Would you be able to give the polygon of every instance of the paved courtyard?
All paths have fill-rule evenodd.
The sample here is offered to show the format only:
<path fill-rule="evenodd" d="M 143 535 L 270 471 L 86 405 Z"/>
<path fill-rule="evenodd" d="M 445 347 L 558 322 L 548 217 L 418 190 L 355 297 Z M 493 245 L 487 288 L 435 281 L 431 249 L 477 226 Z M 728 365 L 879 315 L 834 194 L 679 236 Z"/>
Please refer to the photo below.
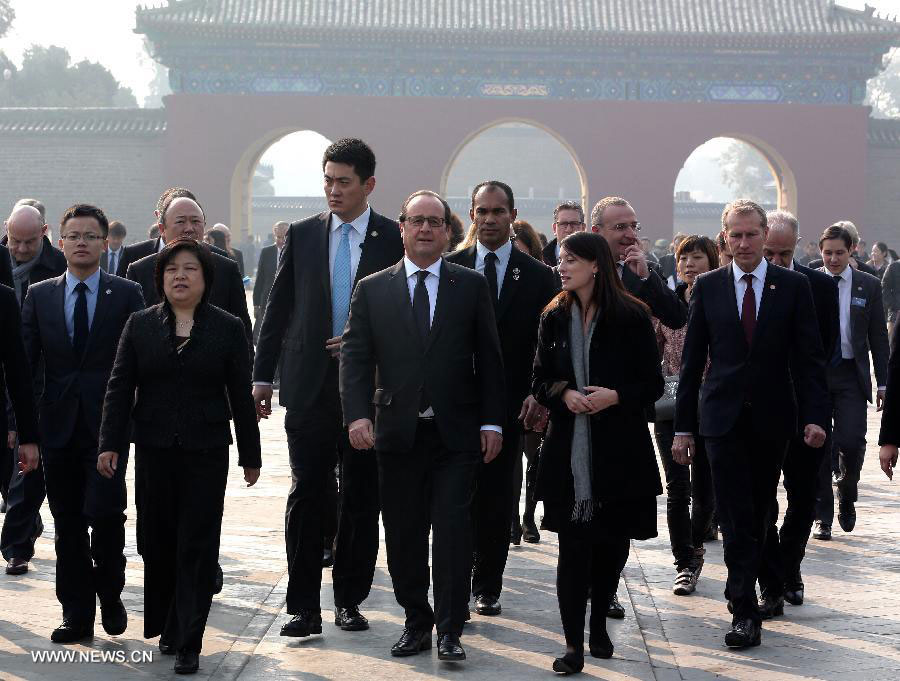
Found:
<path fill-rule="evenodd" d="M 721 645 L 729 620 L 722 595 L 725 574 L 720 541 L 708 544 L 707 560 L 697 593 L 687 598 L 671 595 L 673 572 L 666 531 L 664 497 L 658 499 L 660 538 L 635 544 L 618 594 L 628 613 L 625 620 L 608 624 L 617 651 L 610 661 L 587 659 L 584 675 L 606 680 L 750 679 L 754 680 L 829 679 L 869 681 L 900 679 L 900 551 L 895 540 L 900 529 L 900 483 L 889 483 L 877 467 L 877 448 L 870 443 L 861 487 L 858 528 L 849 536 L 836 527 L 833 542 L 811 540 L 804 569 L 808 600 L 803 607 L 786 606 L 785 616 L 764 625 L 763 647 L 733 653 Z M 284 500 L 289 487 L 289 471 L 282 427 L 283 412 L 279 410 L 263 425 L 263 475 L 255 488 L 246 488 L 235 462 L 229 480 L 221 552 L 226 586 L 214 600 L 201 659 L 200 678 L 278 681 L 287 678 L 356 680 L 445 678 L 488 679 L 549 679 L 552 659 L 564 649 L 555 597 L 556 536 L 544 532 L 540 544 L 512 548 L 506 575 L 502 617 L 474 617 L 463 637 L 469 660 L 458 667 L 437 662 L 436 651 L 403 660 L 391 659 L 388 650 L 402 629 L 402 613 L 394 601 L 382 546 L 373 592 L 363 609 L 372 624 L 369 632 L 347 633 L 334 628 L 329 616 L 332 598 L 329 570 L 325 571 L 321 602 L 326 613 L 324 635 L 302 640 L 280 638 L 277 631 L 288 617 L 284 609 L 286 570 L 282 533 Z M 0 679 L 171 679 L 173 658 L 160 656 L 155 641 L 142 640 L 142 563 L 135 550 L 133 500 L 127 520 L 127 581 L 124 599 L 130 618 L 126 633 L 111 640 L 98 624 L 91 645 L 59 647 L 49 643 L 48 634 L 60 621 L 60 609 L 54 595 L 53 521 L 45 504 L 42 512 L 45 528 L 27 576 L 0 576 Z M 80 661 L 37 660 L 45 651 L 72 650 Z M 870 410 L 870 441 L 876 438 L 878 417 Z"/>

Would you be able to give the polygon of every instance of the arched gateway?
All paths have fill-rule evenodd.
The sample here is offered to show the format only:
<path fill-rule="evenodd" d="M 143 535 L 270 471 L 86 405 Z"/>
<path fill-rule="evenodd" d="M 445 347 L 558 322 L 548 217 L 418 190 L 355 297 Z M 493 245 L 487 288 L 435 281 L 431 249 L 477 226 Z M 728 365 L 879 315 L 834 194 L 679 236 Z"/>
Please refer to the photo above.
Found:
<path fill-rule="evenodd" d="M 845 9 L 828 0 L 746 0 L 742 2 L 687 3 L 676 0 L 463 0 L 452 3 L 425 3 L 403 0 L 184 0 L 137 11 L 137 32 L 147 35 L 154 57 L 169 68 L 173 95 L 166 99 L 165 183 L 191 185 L 209 206 L 229 207 L 232 228 L 247 228 L 248 172 L 264 148 L 287 131 L 313 129 L 331 139 L 354 134 L 371 143 L 379 157 L 377 206 L 390 215 L 412 189 L 441 187 L 449 163 L 465 140 L 499 120 L 527 121 L 552 132 L 577 157 L 590 202 L 610 193 L 630 197 L 651 235 L 671 233 L 673 180 L 693 149 L 717 134 L 746 140 L 761 150 L 780 174 L 780 205 L 798 211 L 804 222 L 825 226 L 838 217 L 864 221 L 869 110 L 862 105 L 867 80 L 880 70 L 884 53 L 900 40 L 900 25 L 864 12 Z"/>

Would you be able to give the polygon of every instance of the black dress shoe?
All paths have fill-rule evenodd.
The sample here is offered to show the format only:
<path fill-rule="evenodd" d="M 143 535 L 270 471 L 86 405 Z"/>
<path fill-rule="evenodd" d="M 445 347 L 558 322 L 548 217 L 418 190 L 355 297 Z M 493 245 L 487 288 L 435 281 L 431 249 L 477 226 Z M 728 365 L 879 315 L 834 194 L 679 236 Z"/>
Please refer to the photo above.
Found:
<path fill-rule="evenodd" d="M 415 655 L 422 651 L 431 649 L 432 645 L 431 630 L 423 630 L 406 627 L 403 632 L 399 640 L 391 648 L 391 655 L 397 657 L 405 657 Z"/>
<path fill-rule="evenodd" d="M 523 529 L 518 517 L 514 517 L 510 531 L 510 541 L 511 545 L 520 546 L 523 534 Z"/>
<path fill-rule="evenodd" d="M 358 606 L 354 606 L 347 608 L 335 608 L 335 625 L 345 631 L 358 631 L 367 630 L 369 627 L 368 619 L 360 613 Z"/>
<path fill-rule="evenodd" d="M 182 651 L 177 651 L 174 668 L 175 674 L 193 674 L 197 672 L 199 668 L 199 654 L 194 652 Z"/>
<path fill-rule="evenodd" d="M 466 659 L 466 654 L 462 646 L 458 635 L 451 633 L 438 634 L 438 659 L 444 661 L 461 661 Z"/>
<path fill-rule="evenodd" d="M 849 533 L 853 531 L 856 521 L 856 514 L 854 502 L 845 502 L 841 501 L 839 505 L 838 522 L 843 531 Z"/>
<path fill-rule="evenodd" d="M 216 564 L 216 572 L 214 580 L 214 588 L 213 593 L 214 595 L 218 594 L 222 591 L 224 583 L 223 571 L 220 564 Z"/>
<path fill-rule="evenodd" d="M 475 598 L 475 610 L 478 615 L 495 616 L 501 614 L 502 609 L 499 600 L 489 595 L 482 595 Z"/>
<path fill-rule="evenodd" d="M 540 543 L 540 535 L 533 517 L 524 517 L 522 525 L 522 539 L 527 543 Z"/>
<path fill-rule="evenodd" d="M 782 595 L 777 597 L 766 595 L 759 597 L 758 606 L 761 619 L 766 620 L 771 619 L 776 616 L 780 616 L 784 614 L 784 599 Z"/>
<path fill-rule="evenodd" d="M 584 666 L 584 659 L 583 652 L 567 652 L 563 657 L 555 659 L 552 666 L 553 671 L 563 674 L 572 674 L 581 672 Z"/>
<path fill-rule="evenodd" d="M 616 594 L 613 594 L 607 610 L 606 617 L 613 619 L 624 619 L 625 615 L 625 611 L 623 606 L 619 602 Z"/>
<path fill-rule="evenodd" d="M 7 575 L 17 576 L 25 574 L 28 572 L 28 560 L 19 558 L 13 558 L 8 561 L 5 571 Z"/>
<path fill-rule="evenodd" d="M 306 637 L 313 634 L 322 634 L 322 620 L 320 611 L 302 610 L 298 614 L 293 616 L 291 620 L 284 624 L 281 628 L 279 635 L 289 637 Z"/>
<path fill-rule="evenodd" d="M 160 638 L 158 644 L 159 651 L 163 655 L 175 655 L 176 649 L 174 643 L 169 642 L 164 633 Z"/>
<path fill-rule="evenodd" d="M 329 568 L 333 567 L 334 563 L 334 554 L 332 549 L 328 548 L 323 550 L 322 567 L 325 568 Z"/>
<path fill-rule="evenodd" d="M 126 610 L 120 598 L 105 604 L 101 601 L 101 621 L 103 628 L 107 634 L 113 636 L 122 634 L 126 630 L 128 620 Z"/>
<path fill-rule="evenodd" d="M 816 520 L 814 524 L 813 534 L 812 535 L 814 539 L 825 541 L 832 539 L 832 528 L 831 524 Z"/>
<path fill-rule="evenodd" d="M 72 643 L 93 637 L 93 623 L 79 623 L 64 619 L 61 625 L 54 630 L 51 635 L 51 641 L 55 643 L 59 643 L 63 644 Z"/>
<path fill-rule="evenodd" d="M 589 651 L 592 657 L 603 659 L 608 659 L 612 657 L 614 651 L 614 647 L 608 634 L 604 626 L 601 632 L 592 628 L 589 641 Z"/>
<path fill-rule="evenodd" d="M 803 605 L 804 601 L 804 587 L 799 587 L 801 588 L 786 589 L 784 593 L 784 600 L 792 605 L 797 606 Z"/>
<path fill-rule="evenodd" d="M 746 619 L 734 623 L 731 630 L 725 635 L 725 645 L 730 648 L 743 648 L 755 646 L 759 646 L 761 642 L 761 627 L 755 623 L 752 619 Z"/>

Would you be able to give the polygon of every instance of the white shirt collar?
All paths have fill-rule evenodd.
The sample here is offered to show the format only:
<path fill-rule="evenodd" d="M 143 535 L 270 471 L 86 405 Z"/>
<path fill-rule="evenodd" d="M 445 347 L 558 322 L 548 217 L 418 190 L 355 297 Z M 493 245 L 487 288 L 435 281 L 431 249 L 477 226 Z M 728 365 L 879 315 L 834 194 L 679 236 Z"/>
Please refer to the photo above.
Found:
<path fill-rule="evenodd" d="M 753 275 L 759 282 L 764 282 L 767 270 L 768 262 L 764 257 L 753 271 L 749 273 Z M 737 265 L 733 263 L 732 267 L 735 284 L 741 281 L 743 277 L 746 273 Z"/>
<path fill-rule="evenodd" d="M 837 276 L 846 281 L 852 283 L 852 267 L 848 264 L 840 275 L 831 275 L 833 276 Z M 830 272 L 827 273 L 831 274 Z"/>
<path fill-rule="evenodd" d="M 789 266 L 786 268 L 790 270 L 790 271 L 794 271 L 795 270 L 794 266 L 794 262 L 793 258 L 792 258 L 789 263 Z"/>
<path fill-rule="evenodd" d="M 416 274 L 421 268 L 416 265 L 406 256 L 404 256 L 404 264 L 406 277 L 409 278 Z M 440 272 L 442 259 L 439 257 L 436 261 L 424 269 L 435 276 L 440 277 Z"/>
<path fill-rule="evenodd" d="M 510 239 L 493 252 L 485 246 L 480 241 L 476 241 L 476 247 L 477 257 L 483 262 L 487 253 L 492 252 L 496 255 L 500 263 L 505 266 L 509 260 L 512 248 L 512 241 Z"/>
<path fill-rule="evenodd" d="M 98 289 L 100 277 L 100 270 L 98 269 L 84 281 L 89 292 L 93 294 Z M 70 291 L 74 291 L 75 286 L 82 281 L 68 270 L 66 272 L 66 283 L 67 287 Z"/>
<path fill-rule="evenodd" d="M 367 205 L 366 210 L 359 216 L 349 224 L 354 228 L 359 235 L 364 236 L 367 229 L 371 213 L 371 208 Z M 342 224 L 346 224 L 335 214 L 331 213 L 330 231 L 336 231 Z"/>

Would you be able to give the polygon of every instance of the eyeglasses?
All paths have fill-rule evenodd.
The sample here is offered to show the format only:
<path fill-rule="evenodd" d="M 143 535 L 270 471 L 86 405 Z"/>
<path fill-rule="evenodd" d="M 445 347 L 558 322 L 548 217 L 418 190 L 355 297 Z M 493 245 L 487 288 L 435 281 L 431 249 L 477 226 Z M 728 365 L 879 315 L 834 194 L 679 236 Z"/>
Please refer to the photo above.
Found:
<path fill-rule="evenodd" d="M 617 223 L 612 226 L 618 232 L 623 232 L 630 228 L 636 233 L 639 233 L 641 230 L 641 223 L 634 221 L 636 222 L 629 222 Z"/>
<path fill-rule="evenodd" d="M 574 229 L 583 225 L 584 225 L 583 221 L 566 221 L 562 222 L 557 222 L 557 227 L 568 229 Z"/>
<path fill-rule="evenodd" d="M 431 228 L 437 228 L 442 227 L 445 223 L 445 219 L 440 217 L 424 216 L 407 216 L 404 221 L 412 225 L 413 227 L 420 228 L 427 222 Z"/>
<path fill-rule="evenodd" d="M 60 238 L 70 243 L 76 243 L 81 240 L 84 240 L 86 244 L 91 244 L 99 240 L 104 240 L 104 236 L 92 233 L 85 233 L 83 234 L 75 232 L 70 232 Z"/>

